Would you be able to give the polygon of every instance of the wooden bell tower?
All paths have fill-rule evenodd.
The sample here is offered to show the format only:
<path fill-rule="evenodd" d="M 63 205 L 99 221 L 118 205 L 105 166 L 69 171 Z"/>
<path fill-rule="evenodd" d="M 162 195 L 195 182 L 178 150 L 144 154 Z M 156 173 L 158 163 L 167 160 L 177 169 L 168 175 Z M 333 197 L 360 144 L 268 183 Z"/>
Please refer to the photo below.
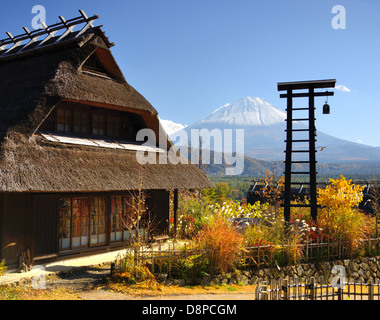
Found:
<path fill-rule="evenodd" d="M 284 215 L 285 221 L 289 223 L 290 217 L 291 207 L 303 206 L 304 207 L 310 207 L 310 213 L 315 222 L 317 218 L 317 195 L 316 148 L 315 144 L 316 140 L 315 113 L 315 97 L 333 96 L 335 92 L 316 92 L 317 89 L 335 88 L 336 79 L 328 80 L 286 82 L 278 83 L 278 91 L 287 91 L 283 94 L 280 94 L 280 98 L 287 98 L 286 136 L 285 165 Z M 292 192 L 292 185 L 309 185 L 309 204 L 291 204 Z M 293 98 L 308 98 L 308 106 L 302 107 L 293 107 Z M 308 182 L 292 182 L 293 175 L 304 175 L 309 177 Z M 294 171 L 293 167 L 298 164 L 306 165 L 310 169 L 306 171 Z M 308 113 L 307 117 L 298 118 L 293 115 L 298 111 L 303 111 Z M 301 160 L 295 158 L 295 154 L 303 154 L 307 157 Z M 294 123 L 305 122 L 305 126 L 297 126 L 296 129 Z M 295 137 L 297 131 L 304 134 L 304 137 Z"/>

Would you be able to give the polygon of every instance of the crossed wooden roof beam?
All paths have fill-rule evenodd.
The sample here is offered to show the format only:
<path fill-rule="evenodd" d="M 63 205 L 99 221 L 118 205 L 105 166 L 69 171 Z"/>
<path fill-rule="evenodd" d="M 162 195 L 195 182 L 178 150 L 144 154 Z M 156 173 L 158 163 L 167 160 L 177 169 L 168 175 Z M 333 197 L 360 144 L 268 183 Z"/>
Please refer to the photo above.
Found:
<path fill-rule="evenodd" d="M 16 54 L 26 51 L 31 48 L 31 45 L 35 43 L 39 39 L 44 36 L 45 37 L 33 49 L 39 48 L 43 46 L 56 35 L 59 30 L 66 29 L 61 35 L 56 37 L 55 41 L 50 44 L 55 44 L 63 41 L 68 35 L 72 34 L 75 27 L 80 24 L 84 24 L 81 30 L 75 34 L 73 38 L 77 38 L 83 34 L 87 29 L 94 26 L 92 22 L 99 18 L 97 14 L 90 17 L 89 18 L 83 10 L 79 10 L 80 16 L 67 20 L 63 17 L 59 15 L 60 22 L 48 26 L 43 22 L 41 20 L 42 29 L 30 31 L 27 27 L 23 27 L 25 33 L 15 36 L 13 36 L 10 32 L 6 32 L 8 37 L 0 41 L 0 57 Z"/>

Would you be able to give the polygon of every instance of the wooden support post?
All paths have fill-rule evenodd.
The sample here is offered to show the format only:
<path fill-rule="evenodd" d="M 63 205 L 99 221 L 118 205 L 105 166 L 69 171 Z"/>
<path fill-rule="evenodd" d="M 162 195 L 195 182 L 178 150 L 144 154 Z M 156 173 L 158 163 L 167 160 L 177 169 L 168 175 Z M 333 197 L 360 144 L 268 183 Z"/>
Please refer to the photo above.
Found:
<path fill-rule="evenodd" d="M 154 257 L 153 246 L 151 249 L 151 261 L 152 259 L 151 263 L 152 261 L 152 265 L 151 269 L 152 267 L 151 273 L 153 274 L 155 273 L 154 264 Z"/>
<path fill-rule="evenodd" d="M 170 279 L 171 275 L 171 265 L 172 257 L 170 248 L 170 244 L 169 242 L 168 249 L 168 276 Z"/>
<path fill-rule="evenodd" d="M 291 192 L 291 174 L 292 148 L 293 130 L 292 126 L 293 121 L 293 117 L 292 112 L 293 114 L 292 106 L 293 108 L 292 94 L 292 90 L 287 90 L 287 117 L 286 122 L 287 120 L 286 133 L 286 148 L 285 171 L 285 179 L 284 202 L 284 219 L 286 224 L 288 224 L 290 220 L 290 216 Z"/>
<path fill-rule="evenodd" d="M 310 300 L 315 300 L 316 298 L 315 282 L 315 278 L 313 277 L 311 277 L 310 280 Z"/>
<path fill-rule="evenodd" d="M 262 287 L 261 296 L 261 300 L 269 300 L 268 286 L 267 285 L 266 281 L 264 281 Z"/>
<path fill-rule="evenodd" d="M 175 239 L 177 235 L 177 225 L 178 215 L 177 217 L 178 209 L 178 189 L 175 189 L 174 191 L 173 208 L 173 219 L 174 227 L 173 225 L 174 231 L 173 235 Z"/>
<path fill-rule="evenodd" d="M 337 282 L 339 286 L 338 289 L 338 300 L 343 300 L 343 292 L 344 282 L 343 284 L 341 278 L 339 278 Z"/>
<path fill-rule="evenodd" d="M 368 300 L 369 300 L 373 301 L 374 299 L 374 288 L 372 279 L 369 279 L 368 282 Z"/>
<path fill-rule="evenodd" d="M 284 279 L 284 282 L 282 290 L 283 290 L 284 294 L 284 300 L 288 300 L 289 298 L 289 292 L 288 294 L 289 290 L 288 279 Z"/>
<path fill-rule="evenodd" d="M 311 213 L 311 217 L 315 223 L 317 219 L 317 192 L 316 169 L 316 155 L 315 138 L 316 134 L 315 121 L 315 111 L 314 92 L 314 88 L 310 88 L 309 91 L 309 157 L 310 165 L 309 163 L 310 169 L 310 197 Z"/>
<path fill-rule="evenodd" d="M 260 246 L 257 246 L 257 262 L 259 268 L 260 265 Z"/>

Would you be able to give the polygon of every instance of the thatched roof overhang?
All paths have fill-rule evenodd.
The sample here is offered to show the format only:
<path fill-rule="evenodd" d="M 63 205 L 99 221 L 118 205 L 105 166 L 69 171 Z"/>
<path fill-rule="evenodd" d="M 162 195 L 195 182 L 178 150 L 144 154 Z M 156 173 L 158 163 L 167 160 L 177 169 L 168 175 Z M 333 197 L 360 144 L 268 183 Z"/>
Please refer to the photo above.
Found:
<path fill-rule="evenodd" d="M 48 141 L 39 135 L 35 135 L 31 138 L 27 139 L 23 137 L 8 139 L 0 161 L 0 192 L 94 192 L 137 190 L 141 181 L 141 189 L 196 189 L 213 187 L 212 183 L 202 171 L 192 164 L 171 164 L 169 160 L 167 164 L 150 164 L 140 165 L 137 160 L 135 151 L 122 150 L 84 146 L 78 146 Z"/>

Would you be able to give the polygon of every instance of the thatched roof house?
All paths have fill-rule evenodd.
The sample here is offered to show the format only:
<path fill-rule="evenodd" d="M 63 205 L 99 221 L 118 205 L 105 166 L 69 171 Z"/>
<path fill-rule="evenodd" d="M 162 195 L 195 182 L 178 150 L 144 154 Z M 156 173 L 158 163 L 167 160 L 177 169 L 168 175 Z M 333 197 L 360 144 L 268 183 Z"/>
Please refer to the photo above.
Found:
<path fill-rule="evenodd" d="M 158 233 L 168 233 L 169 190 L 204 188 L 213 186 L 204 173 L 192 164 L 138 164 L 135 151 L 142 150 L 141 142 L 136 141 L 136 134 L 140 129 L 151 128 L 159 139 L 168 139 L 162 133 L 156 110 L 144 97 L 128 84 L 110 51 L 111 44 L 100 27 L 92 26 L 91 19 L 82 14 L 82 22 L 91 25 L 77 32 L 69 32 L 65 35 L 51 35 L 55 25 L 46 28 L 46 38 L 38 41 L 29 33 L 30 40 L 23 44 L 17 43 L 16 36 L 8 48 L 0 42 L 0 113 L 0 219 L 0 249 L 7 247 L 0 254 L 10 265 L 17 264 L 22 253 L 28 250 L 32 260 L 70 256 L 70 253 L 84 253 L 101 248 L 117 248 L 131 237 L 131 231 L 122 223 L 131 211 L 131 191 L 139 189 L 149 191 L 148 203 L 156 219 Z M 158 154 L 168 152 L 157 147 L 149 149 Z"/>

